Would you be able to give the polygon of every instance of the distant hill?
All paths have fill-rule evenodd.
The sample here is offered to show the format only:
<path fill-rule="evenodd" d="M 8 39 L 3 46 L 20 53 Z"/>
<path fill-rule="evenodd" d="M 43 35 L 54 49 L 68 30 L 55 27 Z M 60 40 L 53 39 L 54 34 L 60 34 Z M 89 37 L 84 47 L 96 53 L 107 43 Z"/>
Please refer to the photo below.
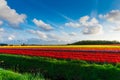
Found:
<path fill-rule="evenodd" d="M 99 40 L 84 40 L 86 41 L 81 41 L 75 42 L 71 44 L 67 44 L 70 45 L 110 45 L 117 44 L 115 45 L 120 44 L 120 42 L 116 41 L 111 41 Z"/>

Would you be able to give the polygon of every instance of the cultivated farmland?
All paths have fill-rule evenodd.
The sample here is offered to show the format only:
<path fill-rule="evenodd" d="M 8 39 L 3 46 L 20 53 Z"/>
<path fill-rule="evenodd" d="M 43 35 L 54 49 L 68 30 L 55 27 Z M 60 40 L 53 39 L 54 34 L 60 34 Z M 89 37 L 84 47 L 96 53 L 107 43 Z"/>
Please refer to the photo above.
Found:
<path fill-rule="evenodd" d="M 96 62 L 102 62 L 115 63 L 119 63 L 120 61 L 120 46 L 110 45 L 87 45 L 79 46 L 73 45 L 75 46 L 71 45 L 73 46 L 6 46 L 0 47 L 0 53 L 13 54 L 21 55 L 36 56 L 56 58 L 62 59 L 66 59 L 81 60 Z"/>
<path fill-rule="evenodd" d="M 39 75 L 36 74 L 41 74 L 45 79 L 46 80 L 120 80 L 120 56 L 120 46 L 114 45 L 85 45 L 79 46 L 75 45 L 69 46 L 71 45 L 67 46 L 1 46 L 0 49 L 0 64 L 1 68 L 5 69 L 9 69 L 15 72 L 19 72 L 21 74 L 26 74 L 24 73 L 31 74 L 32 74 L 33 79 L 37 77 L 35 76 L 38 76 L 38 79 L 35 80 L 41 80 Z"/>

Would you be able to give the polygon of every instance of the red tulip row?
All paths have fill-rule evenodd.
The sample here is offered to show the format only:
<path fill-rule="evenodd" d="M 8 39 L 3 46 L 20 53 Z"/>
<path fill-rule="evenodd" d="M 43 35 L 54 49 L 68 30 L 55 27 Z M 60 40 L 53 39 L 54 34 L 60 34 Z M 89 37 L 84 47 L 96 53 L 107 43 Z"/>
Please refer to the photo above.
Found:
<path fill-rule="evenodd" d="M 0 49 L 0 53 L 14 54 L 23 55 L 38 56 L 48 57 L 57 58 L 69 59 L 82 60 L 90 61 L 99 62 L 103 62 L 116 63 L 120 62 L 120 52 L 118 49 L 117 52 L 113 50 L 112 51 L 110 50 L 105 51 L 103 50 L 104 51 L 94 50 L 89 51 L 91 50 L 79 50 L 67 49 L 69 50 L 65 49 L 64 50 L 62 49 L 8 49 L 4 48 L 6 49 Z"/>

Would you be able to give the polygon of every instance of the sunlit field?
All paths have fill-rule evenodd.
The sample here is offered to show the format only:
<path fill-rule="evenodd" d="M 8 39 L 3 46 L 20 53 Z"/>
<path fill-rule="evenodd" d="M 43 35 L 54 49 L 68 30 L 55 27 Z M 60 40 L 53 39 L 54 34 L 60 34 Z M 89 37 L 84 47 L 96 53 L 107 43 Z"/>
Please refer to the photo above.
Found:
<path fill-rule="evenodd" d="M 32 56 L 47 57 L 61 59 L 65 59 L 80 60 L 90 61 L 97 62 L 102 62 L 115 63 L 119 63 L 120 61 L 120 46 L 116 45 L 82 45 L 80 46 L 74 45 L 70 46 L 1 46 L 0 49 L 0 53 L 12 54 L 23 55 Z"/>
<path fill-rule="evenodd" d="M 120 48 L 120 45 L 57 45 L 59 46 L 55 45 L 46 46 L 48 45 L 44 46 L 23 46 L 15 45 L 13 46 L 0 46 L 0 48 Z"/>
<path fill-rule="evenodd" d="M 0 0 L 0 80 L 120 80 L 120 0 Z"/>
<path fill-rule="evenodd" d="M 118 45 L 61 45 L 43 46 L 23 46 L 16 45 L 12 46 L 0 46 L 0 62 L 1 68 L 8 69 L 13 70 L 11 71 L 22 73 L 23 76 L 26 72 L 27 74 L 24 76 L 29 75 L 31 76 L 31 80 L 37 79 L 40 80 L 64 80 L 100 80 L 104 80 L 105 77 L 106 79 L 107 80 L 120 80 L 120 76 L 119 78 L 120 72 L 120 67 L 119 69 L 120 63 L 120 46 Z M 29 76 L 28 76 L 26 80 L 30 79 Z M 13 76 L 10 76 L 10 78 L 13 78 Z M 107 74 L 105 75 L 100 75 L 102 74 Z M 8 75 L 6 72 L 5 75 Z M 19 79 L 17 80 L 22 80 L 20 79 Z M 40 74 L 42 75 L 37 75 Z"/>

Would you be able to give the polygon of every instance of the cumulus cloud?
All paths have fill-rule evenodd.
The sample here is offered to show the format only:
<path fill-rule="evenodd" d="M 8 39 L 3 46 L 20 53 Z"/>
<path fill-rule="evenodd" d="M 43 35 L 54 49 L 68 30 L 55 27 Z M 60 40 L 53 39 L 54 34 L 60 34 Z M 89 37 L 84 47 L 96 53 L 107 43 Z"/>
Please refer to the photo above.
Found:
<path fill-rule="evenodd" d="M 29 32 L 36 35 L 41 39 L 44 40 L 52 41 L 55 40 L 53 41 L 57 40 L 61 40 L 61 37 L 57 35 L 52 33 L 48 34 L 45 33 L 37 30 L 31 30 L 27 31 Z"/>
<path fill-rule="evenodd" d="M 88 27 L 85 27 L 83 31 L 83 34 L 97 34 L 102 33 L 102 26 L 99 24 L 91 26 Z"/>
<path fill-rule="evenodd" d="M 71 36 L 76 36 L 77 34 L 78 33 L 72 32 L 68 34 Z"/>
<path fill-rule="evenodd" d="M 3 21 L 0 21 L 0 27 L 3 23 Z"/>
<path fill-rule="evenodd" d="M 14 40 L 15 39 L 15 35 L 10 35 L 8 38 L 8 40 Z"/>
<path fill-rule="evenodd" d="M 3 35 L 5 31 L 3 28 L 0 28 L 0 41 L 4 40 L 3 39 Z"/>
<path fill-rule="evenodd" d="M 98 34 L 103 32 L 102 27 L 104 27 L 100 24 L 99 23 L 97 19 L 95 18 L 93 18 L 89 21 L 85 21 L 87 22 L 83 25 L 84 27 L 83 34 Z"/>
<path fill-rule="evenodd" d="M 65 26 L 76 27 L 76 28 L 83 27 L 83 32 L 82 30 L 83 34 L 97 34 L 103 32 L 102 29 L 103 26 L 102 26 L 96 18 L 91 18 L 88 16 L 84 16 L 80 18 L 78 22 L 75 23 L 73 22 L 66 23 Z"/>
<path fill-rule="evenodd" d="M 52 41 L 63 42 L 70 42 L 71 40 L 67 38 L 69 36 L 60 36 L 56 34 L 50 33 L 52 34 L 48 34 L 48 39 Z"/>
<path fill-rule="evenodd" d="M 112 29 L 115 31 L 120 31 L 120 27 L 116 27 Z"/>
<path fill-rule="evenodd" d="M 47 36 L 44 32 L 38 31 L 36 31 L 36 35 L 37 33 L 39 37 L 45 39 L 47 38 Z"/>
<path fill-rule="evenodd" d="M 34 34 L 37 32 L 34 30 L 28 30 L 27 32 Z"/>
<path fill-rule="evenodd" d="M 24 14 L 18 14 L 15 9 L 11 9 L 7 4 L 6 0 L 0 0 L 0 19 L 3 20 L 7 21 L 11 24 L 13 25 L 17 25 L 21 23 L 23 23 L 26 18 L 26 15 Z"/>
<path fill-rule="evenodd" d="M 120 23 L 120 10 L 113 10 L 108 13 L 104 15 L 99 15 L 100 18 L 103 18 L 110 22 L 115 23 Z"/>
<path fill-rule="evenodd" d="M 84 16 L 80 18 L 79 21 L 82 25 L 85 25 L 86 23 L 86 21 L 88 21 L 90 17 L 88 16 Z"/>
<path fill-rule="evenodd" d="M 40 39 L 47 39 L 47 35 L 43 32 L 36 30 L 29 30 L 28 32 L 32 33 L 33 34 L 37 34 L 35 35 L 39 36 Z"/>
<path fill-rule="evenodd" d="M 80 24 L 76 22 L 77 23 L 73 22 L 68 22 L 70 23 L 65 23 L 65 26 L 76 28 L 78 28 L 82 26 Z"/>
<path fill-rule="evenodd" d="M 80 18 L 78 22 L 71 22 L 65 23 L 65 26 L 76 28 L 83 27 L 81 26 L 86 25 L 86 21 L 88 21 L 90 17 L 88 16 L 84 16 Z"/>
<path fill-rule="evenodd" d="M 28 32 L 36 35 L 40 38 L 39 39 L 46 41 L 51 41 L 55 42 L 53 41 L 58 42 L 69 42 L 72 41 L 68 38 L 69 36 L 70 35 L 65 35 L 61 36 L 58 34 L 50 33 L 46 33 L 36 30 L 28 30 Z M 62 35 L 62 34 L 61 33 L 61 35 Z"/>
<path fill-rule="evenodd" d="M 49 36 L 48 37 L 53 40 L 61 40 L 61 37 L 55 34 L 51 33 L 47 35 Z"/>
<path fill-rule="evenodd" d="M 109 22 L 113 25 L 114 29 L 113 30 L 115 31 L 119 31 L 120 29 L 120 10 L 113 10 L 108 13 L 104 15 L 99 15 L 100 18 L 105 20 Z"/>
<path fill-rule="evenodd" d="M 0 28 L 0 32 L 4 32 L 4 29 L 2 28 Z"/>
<path fill-rule="evenodd" d="M 46 23 L 41 20 L 33 19 L 34 24 L 40 28 L 47 31 L 52 30 L 53 30 L 53 27 L 49 24 Z"/>

